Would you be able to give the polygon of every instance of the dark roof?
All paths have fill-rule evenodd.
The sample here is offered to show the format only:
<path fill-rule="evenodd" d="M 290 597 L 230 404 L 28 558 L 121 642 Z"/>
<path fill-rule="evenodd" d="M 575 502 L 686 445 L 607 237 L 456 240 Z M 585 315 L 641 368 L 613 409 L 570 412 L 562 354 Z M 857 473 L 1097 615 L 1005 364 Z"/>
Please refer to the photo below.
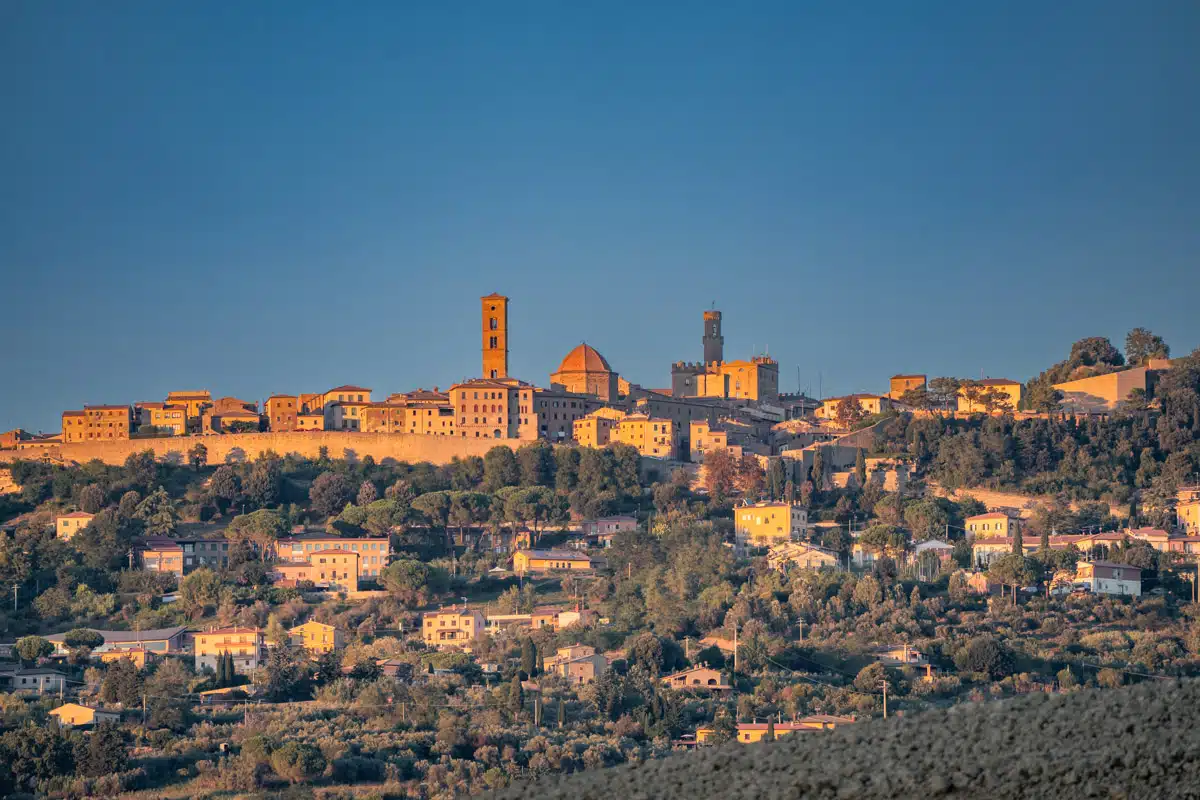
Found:
<path fill-rule="evenodd" d="M 187 629 L 183 625 L 160 629 L 150 629 L 139 631 L 120 631 L 102 630 L 90 628 L 86 629 L 101 635 L 107 644 L 118 643 L 134 643 L 142 641 L 155 641 L 173 638 Z M 53 643 L 61 643 L 65 640 L 66 632 L 46 636 L 47 640 Z"/>

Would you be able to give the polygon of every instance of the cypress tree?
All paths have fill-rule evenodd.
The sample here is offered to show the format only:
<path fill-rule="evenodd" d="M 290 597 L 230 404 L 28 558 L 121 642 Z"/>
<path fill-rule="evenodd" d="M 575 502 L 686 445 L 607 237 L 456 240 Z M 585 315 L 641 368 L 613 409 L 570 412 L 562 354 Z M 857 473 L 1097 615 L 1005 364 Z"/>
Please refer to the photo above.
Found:
<path fill-rule="evenodd" d="M 509 709 L 515 713 L 519 713 L 524 708 L 524 692 L 521 677 L 519 673 L 514 675 L 509 694 Z"/>
<path fill-rule="evenodd" d="M 1009 523 L 1013 528 L 1012 543 L 1012 554 L 1024 556 L 1023 541 L 1022 535 L 1019 523 L 1011 519 Z"/>
<path fill-rule="evenodd" d="M 532 677 L 537 665 L 537 657 L 536 650 L 531 638 L 526 637 L 522 642 L 521 649 L 521 670 L 525 676 Z"/>
<path fill-rule="evenodd" d="M 775 741 L 776 737 L 775 738 L 774 720 L 768 719 L 767 729 L 764 738 L 765 741 L 771 742 Z"/>
<path fill-rule="evenodd" d="M 558 702 L 557 715 L 558 728 L 562 728 L 565 721 L 565 698 L 560 697 Z"/>

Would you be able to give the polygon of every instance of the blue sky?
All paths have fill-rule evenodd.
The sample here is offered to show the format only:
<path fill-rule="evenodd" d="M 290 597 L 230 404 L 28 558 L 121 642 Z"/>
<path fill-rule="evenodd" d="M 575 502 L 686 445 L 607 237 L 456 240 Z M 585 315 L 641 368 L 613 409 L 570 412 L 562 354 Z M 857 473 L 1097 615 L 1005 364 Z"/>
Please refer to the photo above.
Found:
<path fill-rule="evenodd" d="M 359 382 L 382 393 L 449 383 L 479 373 L 478 297 L 496 290 L 512 297 L 512 372 L 543 385 L 566 351 L 585 339 L 634 382 L 665 387 L 671 361 L 700 357 L 701 311 L 715 301 L 724 314 L 727 358 L 767 350 L 781 362 L 781 386 L 825 391 L 882 390 L 893 372 L 1029 377 L 1065 355 L 1074 339 L 1150 326 L 1183 355 L 1200 344 L 1195 306 L 1200 287 L 1200 102 L 1200 7 L 1193 2 L 819 3 L 406 2 L 100 3 L 11 0 L 0 5 L 0 176 L 0 272 L 2 276 L 0 429 L 57 430 L 62 408 L 162 398 L 169 389 L 204 388 L 249 399 Z"/>

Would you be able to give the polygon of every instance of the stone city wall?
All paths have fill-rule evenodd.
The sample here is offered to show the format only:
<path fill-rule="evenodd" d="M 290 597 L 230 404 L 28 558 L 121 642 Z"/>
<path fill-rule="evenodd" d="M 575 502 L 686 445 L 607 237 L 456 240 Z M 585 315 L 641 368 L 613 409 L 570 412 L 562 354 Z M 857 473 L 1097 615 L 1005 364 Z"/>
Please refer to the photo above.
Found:
<path fill-rule="evenodd" d="M 129 455 L 151 449 L 160 460 L 173 463 L 187 463 L 187 451 L 198 443 L 206 445 L 208 464 L 254 461 L 264 451 L 273 451 L 280 456 L 292 453 L 312 459 L 318 458 L 321 447 L 326 447 L 330 458 L 346 458 L 355 462 L 370 454 L 378 463 L 388 459 L 412 463 L 429 462 L 438 465 L 449 463 L 454 457 L 483 456 L 494 446 L 501 445 L 517 448 L 525 441 L 514 439 L 492 439 L 423 435 L 322 431 L 310 431 L 153 438 L 95 442 L 78 442 L 21 450 L 0 450 L 0 462 L 47 457 L 56 461 L 84 463 L 94 459 L 113 465 L 123 464 Z"/>

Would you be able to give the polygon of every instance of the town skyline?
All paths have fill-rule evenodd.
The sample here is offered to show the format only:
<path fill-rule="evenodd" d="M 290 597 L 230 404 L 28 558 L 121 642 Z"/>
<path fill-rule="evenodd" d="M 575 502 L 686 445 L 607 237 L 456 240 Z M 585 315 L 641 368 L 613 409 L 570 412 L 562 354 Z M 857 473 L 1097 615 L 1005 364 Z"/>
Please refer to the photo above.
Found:
<path fill-rule="evenodd" d="M 887 394 L 887 380 L 895 374 L 919 373 L 932 378 L 942 376 L 971 380 L 983 378 L 1007 378 L 1024 383 L 1066 355 L 1071 343 L 1065 343 L 1058 355 L 1026 375 L 991 372 L 985 368 L 975 371 L 941 372 L 926 370 L 918 363 L 906 363 L 900 369 L 866 378 L 869 384 L 848 386 L 836 371 L 827 377 L 818 369 L 810 382 L 802 368 L 779 362 L 779 392 L 787 393 L 801 392 L 816 400 L 856 393 Z M 158 401 L 172 391 L 191 390 L 210 392 L 212 397 L 235 397 L 260 405 L 273 395 L 325 389 L 304 375 L 298 375 L 285 387 L 237 389 L 253 385 L 254 379 L 236 378 L 229 383 L 212 386 L 199 379 L 183 386 L 143 381 L 139 384 L 150 387 L 140 397 L 135 390 L 121 396 L 68 400 L 62 407 L 73 408 L 87 405 L 132 404 Z M 703 361 L 702 314 L 707 308 L 694 311 L 691 327 L 693 334 L 692 350 L 663 361 L 658 372 L 648 380 L 640 380 L 622 370 L 619 361 L 608 357 L 603 346 L 585 339 L 564 346 L 561 356 L 539 373 L 528 373 L 515 366 L 509 371 L 512 377 L 543 387 L 551 386 L 550 376 L 564 357 L 580 344 L 588 344 L 606 357 L 616 373 L 646 389 L 671 389 L 671 365 L 678 362 L 694 363 Z M 399 379 L 381 387 L 368 380 L 354 380 L 351 375 L 327 384 L 332 387 L 347 384 L 369 387 L 378 398 L 421 390 L 445 390 L 453 384 L 484 376 L 476 361 L 476 369 L 442 382 Z M 35 433 L 47 433 L 62 430 L 57 423 L 60 411 L 35 412 L 34 418 L 48 420 L 44 426 L 14 416 L 11 405 L 0 409 L 0 429 L 23 428 Z M 726 354 L 731 359 L 746 359 L 762 355 L 778 360 L 769 350 L 769 345 L 748 351 L 737 348 L 750 337 L 739 331 L 741 321 L 727 317 L 723 332 L 727 341 Z M 527 364 L 531 359 L 521 344 L 527 341 L 518 297 L 510 328 L 510 358 L 513 365 Z M 453 327 L 473 336 L 474 306 L 463 311 L 473 322 Z M 1195 348 L 1175 345 L 1171 353 L 1176 356 L 1186 355 Z M 1126 331 L 1119 335 L 1105 336 L 1121 350 Z M 1104 334 L 1084 333 L 1071 341 Z M 317 370 L 317 374 L 338 374 L 336 370 Z M 1150 330 L 1159 331 L 1158 325 L 1149 325 Z M 673 331 L 669 340 L 680 338 Z M 710 307 L 723 312 L 715 302 Z M 539 353 L 547 349 L 543 340 Z M 464 352 L 464 363 L 471 356 Z"/>
<path fill-rule="evenodd" d="M 366 6 L 328 21 L 320 12 L 262 7 L 218 14 L 149 5 L 126 17 L 87 7 L 65 17 L 37 3 L 14 12 L 0 80 L 17 124 L 4 131 L 0 161 L 15 200 L 0 218 L 0 265 L 9 302 L 0 330 L 11 342 L 0 392 L 0 424 L 52 430 L 54 409 L 200 384 L 238 397 L 284 390 L 298 379 L 327 387 L 350 381 L 397 390 L 458 380 L 473 373 L 470 296 L 499 289 L 515 299 L 514 373 L 540 380 L 574 343 L 589 341 L 624 374 L 653 387 L 671 360 L 695 357 L 694 315 L 715 301 L 728 317 L 730 352 L 771 349 L 784 383 L 834 393 L 865 389 L 895 370 L 1029 378 L 1080 338 L 1150 327 L 1183 353 L 1200 343 L 1189 304 L 1200 288 L 1195 262 L 1200 116 L 1193 101 L 1195 7 L 1132 9 L 1121 3 L 1066 4 L 1055 14 L 972 7 L 916 10 L 877 4 L 872 14 L 767 3 L 756 16 L 728 8 L 688 14 L 666 3 L 593 19 L 575 9 L 448 9 Z M 1013 30 L 1040 30 L 1012 47 Z"/>

